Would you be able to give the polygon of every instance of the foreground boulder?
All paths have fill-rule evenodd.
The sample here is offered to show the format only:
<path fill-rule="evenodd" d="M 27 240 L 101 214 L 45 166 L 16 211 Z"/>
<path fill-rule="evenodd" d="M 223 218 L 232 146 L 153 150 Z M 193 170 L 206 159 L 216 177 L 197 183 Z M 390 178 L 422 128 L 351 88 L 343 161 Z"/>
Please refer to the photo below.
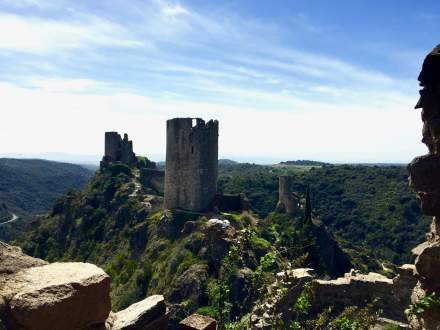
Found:
<path fill-rule="evenodd" d="M 53 329 L 74 330 L 87 330 L 94 329 L 99 330 L 164 330 L 168 328 L 168 315 L 163 296 L 159 295 L 152 296 L 130 306 L 126 309 L 117 313 L 111 313 L 110 288 L 110 278 L 102 269 L 92 264 L 75 262 L 49 264 L 42 260 L 26 256 L 19 248 L 0 242 L 0 329 L 41 330 Z"/>
<path fill-rule="evenodd" d="M 111 315 L 108 322 L 108 327 L 112 330 L 163 330 L 167 329 L 169 316 L 165 303 L 163 295 L 153 295 L 137 303 L 133 304 L 126 309 Z"/>
<path fill-rule="evenodd" d="M 8 279 L 1 291 L 8 305 L 5 320 L 7 325 L 12 328 L 39 329 L 50 329 L 55 326 L 61 329 L 83 329 L 98 324 L 103 324 L 109 315 L 111 307 L 110 296 L 110 278 L 103 270 L 94 265 L 85 263 L 54 263 L 47 265 L 28 268 L 18 272 Z"/>

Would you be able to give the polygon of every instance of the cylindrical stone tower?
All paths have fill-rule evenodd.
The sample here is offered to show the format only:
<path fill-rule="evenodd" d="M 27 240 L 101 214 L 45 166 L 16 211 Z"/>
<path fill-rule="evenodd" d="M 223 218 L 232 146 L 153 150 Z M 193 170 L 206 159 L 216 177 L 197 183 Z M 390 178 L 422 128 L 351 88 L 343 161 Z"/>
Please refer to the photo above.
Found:
<path fill-rule="evenodd" d="M 164 189 L 165 207 L 169 209 L 174 209 L 178 208 L 193 211 L 200 212 L 208 210 L 217 192 L 218 160 L 218 121 L 209 120 L 206 124 L 204 120 L 197 118 L 175 118 L 167 121 L 167 136 L 166 159 L 165 182 Z"/>

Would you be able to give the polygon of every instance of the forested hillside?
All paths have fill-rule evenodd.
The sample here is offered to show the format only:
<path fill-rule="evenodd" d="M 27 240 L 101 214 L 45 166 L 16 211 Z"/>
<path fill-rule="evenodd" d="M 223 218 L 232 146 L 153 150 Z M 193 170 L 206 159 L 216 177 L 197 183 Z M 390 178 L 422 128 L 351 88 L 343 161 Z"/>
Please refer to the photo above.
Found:
<path fill-rule="evenodd" d="M 278 175 L 289 174 L 295 177 L 295 190 L 301 193 L 310 185 L 314 212 L 342 242 L 346 249 L 366 249 L 372 256 L 389 260 L 397 264 L 410 261 L 410 249 L 423 241 L 430 222 L 428 217 L 423 216 L 416 200 L 408 185 L 406 168 L 402 166 L 328 165 L 320 167 L 302 169 L 296 166 L 265 166 L 249 164 L 220 166 L 219 188 L 226 192 L 245 192 L 254 210 L 263 217 L 274 210 L 278 196 Z"/>
<path fill-rule="evenodd" d="M 10 211 L 23 215 L 33 213 L 44 213 L 49 211 L 53 205 L 56 199 L 71 189 L 81 190 L 94 173 L 78 165 L 35 159 L 18 159 L 0 158 L 0 202 L 5 204 Z"/>

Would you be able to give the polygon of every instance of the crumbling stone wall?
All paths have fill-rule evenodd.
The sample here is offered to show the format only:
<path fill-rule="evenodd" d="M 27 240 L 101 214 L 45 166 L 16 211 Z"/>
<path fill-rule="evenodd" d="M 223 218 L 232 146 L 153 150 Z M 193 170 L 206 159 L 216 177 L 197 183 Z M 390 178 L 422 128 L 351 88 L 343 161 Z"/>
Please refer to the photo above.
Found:
<path fill-rule="evenodd" d="M 128 140 L 128 135 L 124 134 L 123 140 L 120 135 L 116 132 L 105 132 L 105 151 L 104 156 L 101 162 L 101 169 L 107 165 L 113 162 L 121 162 L 125 164 L 132 165 L 137 164 L 137 159 L 135 154 L 133 151 L 133 144 L 131 140 Z"/>
<path fill-rule="evenodd" d="M 206 122 L 199 118 L 175 118 L 167 121 L 167 135 L 166 158 L 165 183 L 164 187 L 165 195 L 165 207 L 171 209 L 179 208 L 192 211 L 206 211 L 210 207 L 217 191 L 218 161 L 218 121 L 210 121 Z"/>
<path fill-rule="evenodd" d="M 294 213 L 298 208 L 299 203 L 300 199 L 293 191 L 293 178 L 289 176 L 279 176 L 279 200 L 276 207 L 276 211 L 280 213 L 285 213 L 290 215 Z"/>
<path fill-rule="evenodd" d="M 404 322 L 406 319 L 404 311 L 410 303 L 411 291 L 415 285 L 416 281 L 413 275 L 414 265 L 403 265 L 397 269 L 398 275 L 391 280 L 386 277 L 377 273 L 361 274 L 353 270 L 342 277 L 332 280 L 315 280 L 316 288 L 315 293 L 314 308 L 318 311 L 331 305 L 342 310 L 344 307 L 356 305 L 364 305 L 378 298 L 377 306 L 383 310 L 385 317 L 397 321 Z"/>
<path fill-rule="evenodd" d="M 438 276 L 440 268 L 440 44 L 425 58 L 418 80 L 422 87 L 416 109 L 422 108 L 421 117 L 423 122 L 422 141 L 428 148 L 428 155 L 416 157 L 409 165 L 410 183 L 421 203 L 422 211 L 427 215 L 434 216 L 430 231 L 427 236 L 427 241 L 413 250 L 417 257 L 415 262 L 416 272 L 418 283 L 413 292 L 413 302 L 435 292 L 440 298 L 440 277 Z M 419 319 L 413 318 L 411 320 L 413 327 L 419 329 L 440 329 L 440 307 L 427 309 Z"/>

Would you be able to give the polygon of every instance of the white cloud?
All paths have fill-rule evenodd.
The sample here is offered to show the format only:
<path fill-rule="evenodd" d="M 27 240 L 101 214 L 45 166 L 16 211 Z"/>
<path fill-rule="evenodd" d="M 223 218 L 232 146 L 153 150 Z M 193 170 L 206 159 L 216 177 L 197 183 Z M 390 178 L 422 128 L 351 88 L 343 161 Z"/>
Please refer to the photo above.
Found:
<path fill-rule="evenodd" d="M 37 78 L 33 79 L 30 79 L 29 84 L 31 86 L 42 90 L 46 92 L 85 92 L 90 91 L 99 87 L 100 83 L 94 80 L 88 79 L 76 79 L 44 78 Z"/>
<path fill-rule="evenodd" d="M 61 21 L 51 20 L 34 17 L 27 17 L 11 14 L 0 14 L 0 49 L 14 51 L 29 53 L 52 53 L 84 48 L 90 46 L 143 47 L 145 43 L 130 37 L 130 33 L 121 26 L 103 19 L 93 16 L 85 16 L 69 21 Z"/>
<path fill-rule="evenodd" d="M 59 2 L 56 0 L 47 1 L 45 0 L 0 0 L 0 4 L 19 8 L 33 7 L 43 9 L 51 7 L 55 2 Z"/>

